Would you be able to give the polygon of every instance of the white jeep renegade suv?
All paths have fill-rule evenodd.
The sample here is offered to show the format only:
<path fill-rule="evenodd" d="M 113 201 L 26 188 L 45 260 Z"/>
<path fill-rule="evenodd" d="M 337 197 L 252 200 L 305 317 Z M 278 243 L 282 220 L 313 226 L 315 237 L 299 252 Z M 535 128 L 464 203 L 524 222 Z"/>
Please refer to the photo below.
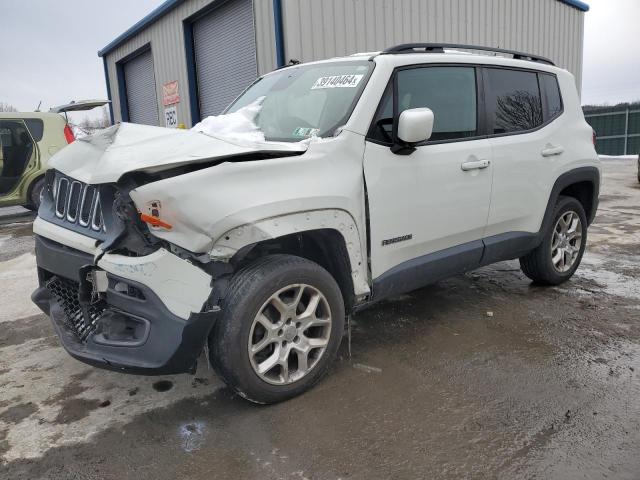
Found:
<path fill-rule="evenodd" d="M 118 125 L 70 145 L 51 160 L 41 208 L 34 227 L 40 286 L 32 300 L 49 315 L 66 350 L 77 359 L 104 368 L 147 374 L 192 372 L 206 344 L 212 366 L 233 389 L 251 401 L 269 403 L 288 399 L 312 387 L 328 369 L 343 336 L 345 317 L 370 304 L 483 265 L 518 257 L 524 274 L 539 284 L 556 285 L 570 278 L 582 259 L 589 225 L 597 212 L 600 170 L 590 127 L 584 120 L 573 76 L 542 57 L 504 50 L 475 55 L 451 50 L 488 50 L 482 47 L 424 44 L 394 46 L 386 51 L 287 67 L 259 78 L 217 120 L 228 126 L 224 133 L 176 130 L 129 124 Z M 234 134 L 233 124 L 244 121 L 254 130 Z"/>

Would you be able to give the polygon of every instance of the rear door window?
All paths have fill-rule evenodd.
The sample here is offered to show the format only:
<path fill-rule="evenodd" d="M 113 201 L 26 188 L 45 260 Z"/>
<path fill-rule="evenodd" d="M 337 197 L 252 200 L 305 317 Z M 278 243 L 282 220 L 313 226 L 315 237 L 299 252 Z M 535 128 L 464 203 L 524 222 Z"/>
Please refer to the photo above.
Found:
<path fill-rule="evenodd" d="M 38 142 L 42 140 L 44 128 L 43 122 L 41 119 L 27 118 L 24 121 L 32 136 L 35 142 Z"/>
<path fill-rule="evenodd" d="M 486 105 L 489 134 L 501 134 L 519 132 L 535 129 L 543 124 L 543 114 L 541 97 L 537 74 L 529 71 L 508 69 L 486 68 L 485 73 Z"/>

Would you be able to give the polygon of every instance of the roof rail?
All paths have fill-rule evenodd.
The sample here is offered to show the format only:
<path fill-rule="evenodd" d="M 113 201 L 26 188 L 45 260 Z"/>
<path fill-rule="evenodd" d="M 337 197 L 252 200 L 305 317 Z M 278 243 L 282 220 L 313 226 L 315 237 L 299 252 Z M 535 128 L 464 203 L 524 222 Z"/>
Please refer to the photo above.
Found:
<path fill-rule="evenodd" d="M 553 62 L 547 58 L 541 56 L 505 49 L 473 45 L 441 43 L 410 43 L 393 46 L 384 50 L 380 55 L 390 54 L 425 53 L 444 53 L 444 49 L 458 49 L 482 51 L 512 55 L 513 59 L 518 59 L 544 63 L 555 66 Z"/>

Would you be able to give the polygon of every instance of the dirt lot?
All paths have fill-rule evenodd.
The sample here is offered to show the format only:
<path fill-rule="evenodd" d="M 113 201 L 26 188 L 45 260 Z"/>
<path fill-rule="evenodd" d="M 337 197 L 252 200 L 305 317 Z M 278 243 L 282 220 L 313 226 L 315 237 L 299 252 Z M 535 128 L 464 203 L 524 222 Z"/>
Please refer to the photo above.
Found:
<path fill-rule="evenodd" d="M 633 160 L 607 160 L 599 214 L 589 233 L 588 252 L 573 280 L 558 288 L 533 287 L 519 271 L 517 262 L 506 262 L 474 271 L 379 305 L 355 317 L 352 358 L 345 348 L 328 378 L 308 394 L 277 406 L 260 407 L 249 404 L 226 389 L 202 361 L 197 375 L 154 378 L 129 376 L 92 369 L 68 357 L 58 344 L 48 321 L 28 300 L 36 282 L 31 224 L 18 218 L 0 229 L 0 479 L 144 479 L 285 478 L 297 479 L 452 478 L 640 478 L 640 192 Z"/>

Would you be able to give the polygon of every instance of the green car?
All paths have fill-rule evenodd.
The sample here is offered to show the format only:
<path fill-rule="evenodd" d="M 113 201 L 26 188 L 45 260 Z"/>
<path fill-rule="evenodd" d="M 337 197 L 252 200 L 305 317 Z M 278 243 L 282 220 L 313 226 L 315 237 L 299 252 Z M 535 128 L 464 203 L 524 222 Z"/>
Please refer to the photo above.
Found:
<path fill-rule="evenodd" d="M 44 176 L 49 158 L 62 148 L 75 140 L 74 134 L 67 121 L 66 112 L 87 110 L 106 104 L 105 100 L 89 100 L 72 103 L 54 108 L 49 112 L 0 112 L 0 207 L 20 205 L 31 210 L 37 210 L 40 203 L 40 196 L 44 183 Z"/>

